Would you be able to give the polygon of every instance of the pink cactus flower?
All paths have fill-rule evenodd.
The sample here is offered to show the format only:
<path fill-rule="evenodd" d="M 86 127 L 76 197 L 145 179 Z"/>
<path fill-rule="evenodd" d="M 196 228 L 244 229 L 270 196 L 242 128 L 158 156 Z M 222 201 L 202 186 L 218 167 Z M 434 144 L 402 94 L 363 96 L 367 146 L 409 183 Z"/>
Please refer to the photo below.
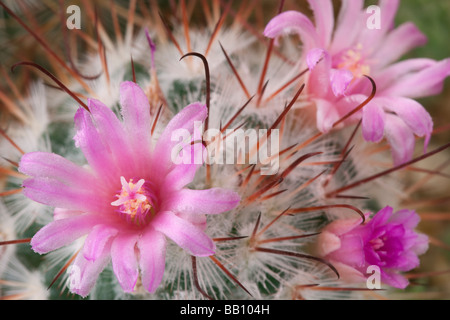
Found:
<path fill-rule="evenodd" d="M 194 132 L 194 121 L 204 121 L 207 116 L 207 108 L 199 103 L 190 104 L 170 121 L 153 147 L 150 131 L 152 126 L 148 100 L 142 89 L 133 82 L 125 82 L 120 85 L 122 121 L 106 106 L 93 98 L 88 100 L 89 112 L 82 108 L 77 111 L 75 118 L 76 135 L 74 139 L 86 158 L 88 166 L 84 168 L 54 153 L 34 152 L 26 154 L 21 158 L 19 170 L 30 177 L 23 182 L 23 193 L 32 200 L 55 207 L 54 221 L 45 226 L 35 234 L 31 241 L 32 250 L 42 255 L 71 243 L 76 239 L 86 236 L 83 247 L 73 262 L 79 271 L 80 279 L 71 290 L 82 296 L 87 296 L 94 285 L 98 276 L 110 261 L 118 281 L 125 292 L 132 292 L 139 277 L 144 288 L 150 292 L 154 292 L 162 280 L 165 267 L 166 242 L 168 238 L 193 256 L 209 256 L 215 254 L 215 243 L 205 232 L 207 214 L 217 214 L 233 209 L 240 201 L 239 195 L 230 190 L 215 188 L 203 190 L 193 190 L 186 187 L 193 179 L 200 164 L 185 162 L 176 165 L 171 161 L 173 148 L 177 142 L 171 141 L 171 133 L 178 129 Z M 189 144 L 192 153 L 199 149 Z"/>
<path fill-rule="evenodd" d="M 265 28 L 264 35 L 270 38 L 278 38 L 286 33 L 298 33 L 303 43 L 303 57 L 310 73 L 306 88 L 310 98 L 317 108 L 316 114 L 317 128 L 322 132 L 328 132 L 336 122 L 351 111 L 371 95 L 372 87 L 371 83 L 365 76 L 369 76 L 375 81 L 377 88 L 375 97 L 361 110 L 346 120 L 347 124 L 362 119 L 362 136 L 368 141 L 379 142 L 385 137 L 391 147 L 394 164 L 400 164 L 412 159 L 415 143 L 415 136 L 425 137 L 424 150 L 428 146 L 433 126 L 432 119 L 424 107 L 413 99 L 438 94 L 442 89 L 444 79 L 450 75 L 450 59 L 439 61 L 423 58 L 411 59 L 395 62 L 404 54 L 416 47 L 424 44 L 427 40 L 414 24 L 407 22 L 393 29 L 394 20 L 400 0 L 381 0 L 379 4 L 379 29 L 367 25 L 373 11 L 366 12 L 363 8 L 364 0 L 343 1 L 336 25 L 333 13 L 333 5 L 331 0 L 309 0 L 315 23 L 302 13 L 294 11 L 286 11 L 273 18 Z"/>
<path fill-rule="evenodd" d="M 398 272 L 409 271 L 419 266 L 418 255 L 425 253 L 428 248 L 428 238 L 424 235 L 414 231 L 420 219 L 416 212 L 412 210 L 401 210 L 394 213 L 392 207 L 385 207 L 366 223 L 361 226 L 361 219 L 342 219 L 334 221 L 325 227 L 318 240 L 318 253 L 332 263 L 339 271 L 343 280 L 351 282 L 365 282 L 368 266 L 376 266 L 380 268 L 382 282 L 393 287 L 404 289 L 408 284 L 408 280 Z"/>

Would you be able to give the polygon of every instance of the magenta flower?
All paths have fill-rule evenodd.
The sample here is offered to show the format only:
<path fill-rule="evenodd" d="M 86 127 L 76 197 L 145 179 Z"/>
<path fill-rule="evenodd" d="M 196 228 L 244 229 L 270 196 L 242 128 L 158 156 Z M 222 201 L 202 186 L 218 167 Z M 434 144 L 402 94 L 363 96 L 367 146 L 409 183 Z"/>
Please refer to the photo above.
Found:
<path fill-rule="evenodd" d="M 370 95 L 372 87 L 365 75 L 375 80 L 377 87 L 376 97 L 360 111 L 348 119 L 347 123 L 362 120 L 363 137 L 368 141 L 379 142 L 385 137 L 391 146 L 392 155 L 395 164 L 400 164 L 412 159 L 416 136 L 425 137 L 424 150 L 428 145 L 433 126 L 432 119 L 422 105 L 411 99 L 429 96 L 441 92 L 445 78 L 450 75 L 450 59 L 439 61 L 428 59 L 412 59 L 396 62 L 401 56 L 416 47 L 425 44 L 427 38 L 411 23 L 405 23 L 394 29 L 393 25 L 399 2 L 398 0 L 380 0 L 380 29 L 373 29 L 368 25 L 371 15 L 364 10 L 362 0 L 343 1 L 335 28 L 332 0 L 308 0 L 314 15 L 315 24 L 301 12 L 289 11 L 283 12 L 271 20 L 265 28 L 264 35 L 270 38 L 277 38 L 288 32 L 297 32 L 302 40 L 305 64 L 310 70 L 307 88 L 311 100 L 317 108 L 316 116 L 317 126 L 321 132 L 328 132 L 336 121 L 344 116 Z"/>
<path fill-rule="evenodd" d="M 235 192 L 219 188 L 203 190 L 191 190 L 186 187 L 193 179 L 200 164 L 184 162 L 177 165 L 171 161 L 172 151 L 177 142 L 171 141 L 172 132 L 178 129 L 194 132 L 194 121 L 204 121 L 207 116 L 207 108 L 199 103 L 190 104 L 171 120 L 153 147 L 151 143 L 151 119 L 148 100 L 142 89 L 133 82 L 123 82 L 120 87 L 123 122 L 105 105 L 94 99 L 88 100 L 89 112 L 80 107 L 75 116 L 76 135 L 74 139 L 88 161 L 88 167 L 81 167 L 58 155 L 51 153 L 35 152 L 26 154 L 21 158 L 19 170 L 30 177 L 23 182 L 24 194 L 32 200 L 55 207 L 55 220 L 38 231 L 31 240 L 31 246 L 36 253 L 44 254 L 64 246 L 85 235 L 84 245 L 72 264 L 79 269 L 80 279 L 72 291 L 82 296 L 88 295 L 99 274 L 111 260 L 116 278 L 125 292 L 132 292 L 140 274 L 142 284 L 147 291 L 154 292 L 162 280 L 165 267 L 166 237 L 170 239 L 194 257 L 209 256 L 215 253 L 214 241 L 204 232 L 206 225 L 206 214 L 217 214 L 233 209 L 241 199 Z M 193 145 L 189 144 L 192 154 L 200 151 Z"/>
<path fill-rule="evenodd" d="M 325 227 L 318 240 L 318 248 L 319 254 L 331 262 L 339 271 L 343 279 L 352 282 L 358 282 L 365 281 L 368 266 L 379 266 L 381 273 L 381 281 L 391 286 L 403 289 L 408 285 L 408 280 L 399 273 L 411 270 L 419 266 L 418 255 L 422 254 L 428 250 L 428 239 L 424 234 L 419 234 L 414 231 L 420 219 L 416 212 L 412 210 L 401 210 L 394 213 L 392 207 L 385 207 L 376 214 L 373 218 L 363 225 L 360 224 L 362 220 L 350 219 L 336 220 Z"/>

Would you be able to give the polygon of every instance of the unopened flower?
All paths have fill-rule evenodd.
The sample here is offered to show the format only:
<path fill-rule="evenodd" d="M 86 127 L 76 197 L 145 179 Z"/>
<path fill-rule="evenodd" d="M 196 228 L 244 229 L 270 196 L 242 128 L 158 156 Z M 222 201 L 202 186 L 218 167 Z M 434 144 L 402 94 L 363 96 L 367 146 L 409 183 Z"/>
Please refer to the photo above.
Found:
<path fill-rule="evenodd" d="M 377 88 L 375 97 L 360 111 L 348 119 L 347 123 L 362 120 L 363 137 L 368 141 L 379 142 L 385 137 L 391 146 L 392 155 L 395 164 L 404 163 L 412 158 L 415 144 L 415 135 L 425 137 L 424 148 L 428 145 L 433 126 L 432 119 L 424 107 L 413 99 L 424 97 L 439 93 L 442 89 L 444 79 L 450 75 L 450 59 L 439 61 L 422 58 L 412 59 L 396 62 L 401 56 L 416 47 L 425 44 L 427 39 L 414 24 L 406 22 L 393 30 L 392 26 L 398 7 L 399 0 L 380 1 L 380 29 L 367 27 L 369 17 L 363 8 L 363 1 L 342 1 L 342 5 L 335 28 L 332 0 L 319 1 L 309 0 L 314 16 L 314 24 L 305 14 L 294 11 L 286 11 L 272 19 L 265 28 L 264 34 L 271 38 L 277 38 L 287 32 L 298 33 L 303 43 L 303 56 L 310 71 L 307 88 L 311 100 L 317 108 L 316 117 L 318 130 L 328 132 L 338 120 L 346 115 L 370 96 L 372 89 L 371 83 L 365 76 L 369 76 L 375 81 Z"/>
<path fill-rule="evenodd" d="M 428 248 L 428 239 L 425 235 L 417 233 L 414 230 L 418 224 L 420 219 L 416 212 L 412 210 L 400 210 L 394 213 L 392 208 L 388 206 L 381 210 L 370 220 L 365 224 L 361 225 L 361 219 L 339 219 L 329 224 L 323 231 L 318 240 L 318 248 L 319 254 L 329 260 L 339 271 L 343 279 L 352 282 L 361 282 L 365 281 L 368 266 L 376 266 L 380 268 L 382 282 L 397 288 L 405 288 L 408 284 L 408 280 L 398 272 L 409 271 L 419 266 L 418 255 L 423 254 Z"/>
<path fill-rule="evenodd" d="M 192 133 L 194 129 L 194 121 L 204 121 L 207 116 L 207 108 L 199 103 L 190 104 L 170 121 L 154 146 L 152 146 L 151 131 L 152 126 L 147 97 L 139 86 L 132 82 L 123 82 L 120 87 L 123 123 L 107 106 L 94 99 L 88 99 L 89 112 L 81 107 L 75 115 L 76 143 L 83 153 L 88 163 L 88 167 L 82 167 L 56 154 L 40 152 L 27 153 L 21 158 L 19 170 L 30 177 L 23 182 L 24 194 L 31 199 L 56 208 L 53 221 L 36 233 L 31 241 L 33 250 L 41 254 L 52 251 L 68 244 L 87 234 L 84 246 L 75 259 L 71 269 L 76 268 L 78 278 L 70 290 L 82 296 L 89 294 L 99 274 L 111 260 L 113 269 L 118 281 L 125 292 L 132 292 L 140 275 L 143 287 L 150 292 L 154 292 L 161 282 L 165 267 L 166 236 L 193 256 L 209 256 L 215 253 L 214 241 L 204 232 L 206 224 L 205 214 L 218 214 L 234 208 L 241 199 L 237 194 L 229 190 L 218 188 L 195 190 L 185 188 L 193 179 L 200 164 L 191 163 L 174 164 L 171 160 L 173 146 L 177 143 L 171 140 L 172 131 L 179 129 L 185 129 Z M 193 153 L 203 149 L 189 145 Z"/>

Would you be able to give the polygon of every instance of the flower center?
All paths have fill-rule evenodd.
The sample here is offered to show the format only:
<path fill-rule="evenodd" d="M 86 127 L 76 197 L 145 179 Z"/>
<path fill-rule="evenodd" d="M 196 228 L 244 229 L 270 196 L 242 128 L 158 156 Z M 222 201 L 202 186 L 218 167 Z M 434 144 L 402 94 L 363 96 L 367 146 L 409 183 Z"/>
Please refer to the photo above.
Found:
<path fill-rule="evenodd" d="M 384 241 L 382 239 L 378 238 L 374 239 L 373 238 L 370 242 L 372 246 L 372 248 L 376 251 L 383 247 L 384 245 Z"/>
<path fill-rule="evenodd" d="M 117 212 L 128 222 L 134 223 L 139 226 L 146 224 L 155 214 L 155 203 L 151 193 L 147 186 L 148 183 L 143 179 L 141 179 L 135 183 L 132 178 L 128 183 L 122 175 L 121 179 L 122 189 L 116 194 L 117 200 L 112 202 L 110 205 L 118 207 Z"/>
<path fill-rule="evenodd" d="M 362 45 L 358 44 L 355 48 L 349 50 L 341 56 L 339 64 L 336 66 L 340 69 L 346 69 L 353 73 L 354 78 L 359 78 L 365 75 L 370 75 L 370 66 L 367 64 L 365 62 L 362 51 Z"/>

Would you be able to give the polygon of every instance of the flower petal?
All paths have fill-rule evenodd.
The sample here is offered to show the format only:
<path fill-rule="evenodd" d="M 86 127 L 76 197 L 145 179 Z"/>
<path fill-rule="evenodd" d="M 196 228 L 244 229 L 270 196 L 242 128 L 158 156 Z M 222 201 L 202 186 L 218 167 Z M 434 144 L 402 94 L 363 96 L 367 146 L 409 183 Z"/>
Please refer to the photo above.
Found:
<path fill-rule="evenodd" d="M 382 282 L 396 288 L 400 289 L 404 289 L 409 285 L 409 281 L 402 275 L 394 272 L 385 272 L 381 269 L 381 274 Z"/>
<path fill-rule="evenodd" d="M 419 98 L 434 95 L 442 92 L 444 80 L 450 75 L 450 59 L 445 59 L 435 63 L 431 66 L 422 69 L 414 74 L 410 74 L 406 77 L 402 78 L 402 80 L 397 82 L 384 90 L 383 94 L 389 96 L 396 96 L 412 98 Z"/>
<path fill-rule="evenodd" d="M 79 108 L 76 113 L 74 121 L 77 132 L 74 138 L 76 144 L 82 151 L 86 159 L 94 172 L 104 180 L 115 179 L 115 177 L 111 174 L 116 171 L 114 161 L 112 161 L 111 153 L 108 147 L 103 141 L 101 136 L 95 127 L 90 113 L 83 108 Z"/>
<path fill-rule="evenodd" d="M 386 224 L 390 217 L 392 216 L 393 212 L 393 208 L 389 206 L 386 206 L 375 214 L 372 218 L 369 223 L 372 227 L 372 228 L 376 228 L 378 226 Z"/>
<path fill-rule="evenodd" d="M 218 214 L 232 209 L 236 207 L 240 200 L 240 196 L 235 192 L 227 189 L 217 188 L 210 188 L 212 189 L 198 190 L 184 189 L 174 193 L 163 206 L 164 209 L 178 213 L 179 212 L 190 214 Z"/>
<path fill-rule="evenodd" d="M 68 244 L 88 233 L 95 225 L 99 223 L 99 219 L 93 215 L 89 214 L 82 215 L 73 217 L 54 221 L 46 225 L 35 234 L 31 240 L 31 247 L 36 252 L 42 254 L 55 250 Z"/>
<path fill-rule="evenodd" d="M 184 187 L 188 184 L 192 182 L 198 169 L 202 166 L 204 153 L 206 149 L 202 143 L 193 141 L 193 144 L 189 143 L 183 148 L 179 154 L 179 159 L 174 159 L 176 164 L 167 175 L 161 188 L 163 190 L 167 190 L 169 191 L 182 189 Z"/>
<path fill-rule="evenodd" d="M 379 48 L 381 43 L 383 42 L 387 33 L 393 29 L 394 23 L 394 19 L 398 9 L 399 5 L 399 0 L 379 0 L 380 25 L 380 29 L 361 28 L 359 34 L 358 39 L 356 43 L 361 43 L 363 48 Z M 369 17 L 366 11 L 365 20 Z"/>
<path fill-rule="evenodd" d="M 383 139 L 384 135 L 385 117 L 385 112 L 374 100 L 366 105 L 363 109 L 362 122 L 362 130 L 363 136 L 366 141 L 370 141 L 378 143 Z"/>
<path fill-rule="evenodd" d="M 58 220 L 67 218 L 77 216 L 84 214 L 84 212 L 76 210 L 73 210 L 61 208 L 55 208 L 53 214 L 53 218 L 54 220 Z"/>
<path fill-rule="evenodd" d="M 111 238 L 105 245 L 102 249 L 97 258 L 94 262 L 86 260 L 82 254 L 78 254 L 73 263 L 69 268 L 69 287 L 70 291 L 81 296 L 82 297 L 86 297 L 90 292 L 94 286 L 100 273 L 103 271 L 110 261 L 110 251 L 112 240 L 111 242 Z"/>
<path fill-rule="evenodd" d="M 414 151 L 415 139 L 414 135 L 412 131 L 404 122 L 404 121 L 397 116 L 389 114 L 386 114 L 385 131 L 385 135 L 391 147 L 391 151 L 394 162 L 395 165 L 399 165 L 408 161 L 412 159 Z"/>
<path fill-rule="evenodd" d="M 423 234 L 417 234 L 417 237 L 415 243 L 411 249 L 412 250 L 418 255 L 424 254 L 428 249 L 429 247 L 429 237 Z"/>
<path fill-rule="evenodd" d="M 321 132 L 325 133 L 331 130 L 334 123 L 339 120 L 340 117 L 337 110 L 335 105 L 328 100 L 320 99 L 315 99 L 316 110 L 316 123 L 317 127 Z"/>
<path fill-rule="evenodd" d="M 338 270 L 341 280 L 350 283 L 362 283 L 366 281 L 366 279 L 365 275 L 355 268 L 352 267 L 344 263 L 339 262 L 335 261 L 328 261 Z"/>
<path fill-rule="evenodd" d="M 357 218 L 353 219 L 339 219 L 335 220 L 327 225 L 324 230 L 325 231 L 332 233 L 338 236 L 342 235 L 348 232 L 350 232 L 356 227 L 361 224 L 362 220 L 361 218 L 355 219 Z"/>
<path fill-rule="evenodd" d="M 149 227 L 139 240 L 138 243 L 138 247 L 140 251 L 140 259 L 139 263 L 141 271 L 142 284 L 148 292 L 153 293 L 157 288 L 161 282 L 164 273 L 165 267 L 166 240 L 163 234 L 152 229 Z"/>
<path fill-rule="evenodd" d="M 356 268 L 358 268 L 364 265 L 365 261 L 364 249 L 363 248 L 364 245 L 361 237 L 350 234 L 346 234 L 340 237 L 341 245 L 339 249 L 330 253 L 327 257 L 327 259 L 335 260 Z"/>
<path fill-rule="evenodd" d="M 205 234 L 202 230 L 183 219 L 168 211 L 164 211 L 158 213 L 151 223 L 156 230 L 161 232 L 174 241 L 178 245 L 192 255 L 201 257 L 213 255 L 215 252 L 215 245 L 209 236 Z"/>
<path fill-rule="evenodd" d="M 330 71 L 330 75 L 331 87 L 333 92 L 335 96 L 339 96 L 344 95 L 348 87 L 353 79 L 354 78 L 352 73 L 348 70 L 344 69 L 331 69 Z"/>
<path fill-rule="evenodd" d="M 397 211 L 389 218 L 389 223 L 402 224 L 405 228 L 409 229 L 413 229 L 417 227 L 418 223 L 420 222 L 420 218 L 418 214 L 413 210 L 405 209 Z"/>
<path fill-rule="evenodd" d="M 141 146 L 148 146 L 150 142 L 150 136 L 149 131 L 151 128 L 151 124 L 150 107 L 148 99 L 144 92 L 136 83 L 129 81 L 125 81 L 120 84 L 120 100 L 124 126 L 130 137 L 138 141 Z"/>
<path fill-rule="evenodd" d="M 129 172 L 134 163 L 134 157 L 129 156 L 134 153 L 133 152 L 130 145 L 130 139 L 128 139 L 123 125 L 111 109 L 99 101 L 94 99 L 88 99 L 88 105 L 94 121 L 99 133 L 100 139 L 106 143 L 111 151 L 114 161 L 124 176 L 129 176 L 124 172 Z"/>
<path fill-rule="evenodd" d="M 432 119 L 430 115 L 421 104 L 414 100 L 405 98 L 397 97 L 392 97 L 387 100 L 385 108 L 390 111 L 394 112 L 406 123 L 413 133 L 420 137 L 425 136 L 424 151 L 425 153 L 432 133 L 433 127 L 433 123 Z"/>
<path fill-rule="evenodd" d="M 406 22 L 395 29 L 391 32 L 383 39 L 382 46 L 377 49 L 372 57 L 376 61 L 381 61 L 377 66 L 380 69 L 401 58 L 405 54 L 416 47 L 426 44 L 427 38 L 412 22 Z"/>
<path fill-rule="evenodd" d="M 173 149 L 177 146 L 178 142 L 172 140 L 172 134 L 178 130 L 184 131 L 188 134 L 192 135 L 195 131 L 199 130 L 199 125 L 203 123 L 207 116 L 207 110 L 206 106 L 200 103 L 193 103 L 187 106 L 172 118 L 159 138 L 156 144 L 153 155 L 154 159 L 153 161 L 154 171 L 159 171 L 163 176 L 173 164 L 171 160 Z"/>
<path fill-rule="evenodd" d="M 374 79 L 376 79 L 377 88 L 377 92 L 379 92 L 379 95 L 385 95 L 386 90 L 389 90 L 391 86 L 395 85 L 402 82 L 410 76 L 421 70 L 425 69 L 432 66 L 436 64 L 435 60 L 424 58 L 417 58 L 415 59 L 409 59 L 398 62 L 390 65 L 380 70 L 374 70 Z"/>
<path fill-rule="evenodd" d="M 277 38 L 284 34 L 297 33 L 300 37 L 306 48 L 308 49 L 320 46 L 319 39 L 317 32 L 314 25 L 309 18 L 305 15 L 299 12 L 295 11 L 285 11 L 270 20 L 268 24 L 267 24 L 263 33 L 266 37 L 271 38 Z"/>
<path fill-rule="evenodd" d="M 83 250 L 83 254 L 86 260 L 91 261 L 96 261 L 102 253 L 106 245 L 111 238 L 117 235 L 118 231 L 115 229 L 105 225 L 96 225 L 89 234 L 86 239 L 84 245 Z"/>
<path fill-rule="evenodd" d="M 140 171 L 143 172 L 148 166 L 151 144 L 151 136 L 150 132 L 151 128 L 151 122 L 150 107 L 148 98 L 144 92 L 135 82 L 126 81 L 121 83 L 120 88 L 120 103 L 121 103 L 124 128 L 128 134 L 128 141 L 134 153 L 134 159 Z"/>
<path fill-rule="evenodd" d="M 308 80 L 308 84 L 306 87 L 308 94 L 315 98 L 326 98 L 330 92 L 331 70 L 331 61 L 329 53 L 325 50 L 320 48 L 315 48 L 307 52 L 306 60 L 310 73 Z"/>
<path fill-rule="evenodd" d="M 317 241 L 318 245 L 317 252 L 319 255 L 323 257 L 335 251 L 340 249 L 341 245 L 341 242 L 339 237 L 335 234 L 326 230 L 325 230 L 320 233 L 320 234 Z"/>
<path fill-rule="evenodd" d="M 102 210 L 103 204 L 98 200 L 98 196 L 90 188 L 90 186 L 83 189 L 66 185 L 57 180 L 43 177 L 41 178 L 31 178 L 24 181 L 22 185 L 24 187 L 23 194 L 32 200 L 49 206 L 86 212 L 93 212 Z"/>
<path fill-rule="evenodd" d="M 412 251 L 404 251 L 402 255 L 395 260 L 392 264 L 387 263 L 387 267 L 390 268 L 394 269 L 394 268 L 399 271 L 406 272 L 416 268 L 420 265 L 420 261 L 416 253 Z"/>
<path fill-rule="evenodd" d="M 334 53 L 338 53 L 353 46 L 356 38 L 361 28 L 359 25 L 364 19 L 359 19 L 362 17 L 364 0 L 352 0 L 350 1 L 342 1 L 341 6 L 338 17 L 336 30 L 335 30 L 332 43 L 329 50 Z"/>
<path fill-rule="evenodd" d="M 135 246 L 138 240 L 138 233 L 122 233 L 115 237 L 112 243 L 111 250 L 111 254 L 113 270 L 120 285 L 125 292 L 132 292 L 136 284 L 139 274 L 138 265 L 135 252 Z"/>
<path fill-rule="evenodd" d="M 95 180 L 93 176 L 89 171 L 54 153 L 40 152 L 31 152 L 23 155 L 20 161 L 18 170 L 27 175 L 33 177 L 45 177 L 57 180 L 63 183 L 74 186 L 83 186 L 95 184 Z"/>
<path fill-rule="evenodd" d="M 319 39 L 319 45 L 325 48 L 329 47 L 334 26 L 334 16 L 333 5 L 331 0 L 307 0 L 313 12 L 314 16 L 315 24 L 317 32 Z"/>

